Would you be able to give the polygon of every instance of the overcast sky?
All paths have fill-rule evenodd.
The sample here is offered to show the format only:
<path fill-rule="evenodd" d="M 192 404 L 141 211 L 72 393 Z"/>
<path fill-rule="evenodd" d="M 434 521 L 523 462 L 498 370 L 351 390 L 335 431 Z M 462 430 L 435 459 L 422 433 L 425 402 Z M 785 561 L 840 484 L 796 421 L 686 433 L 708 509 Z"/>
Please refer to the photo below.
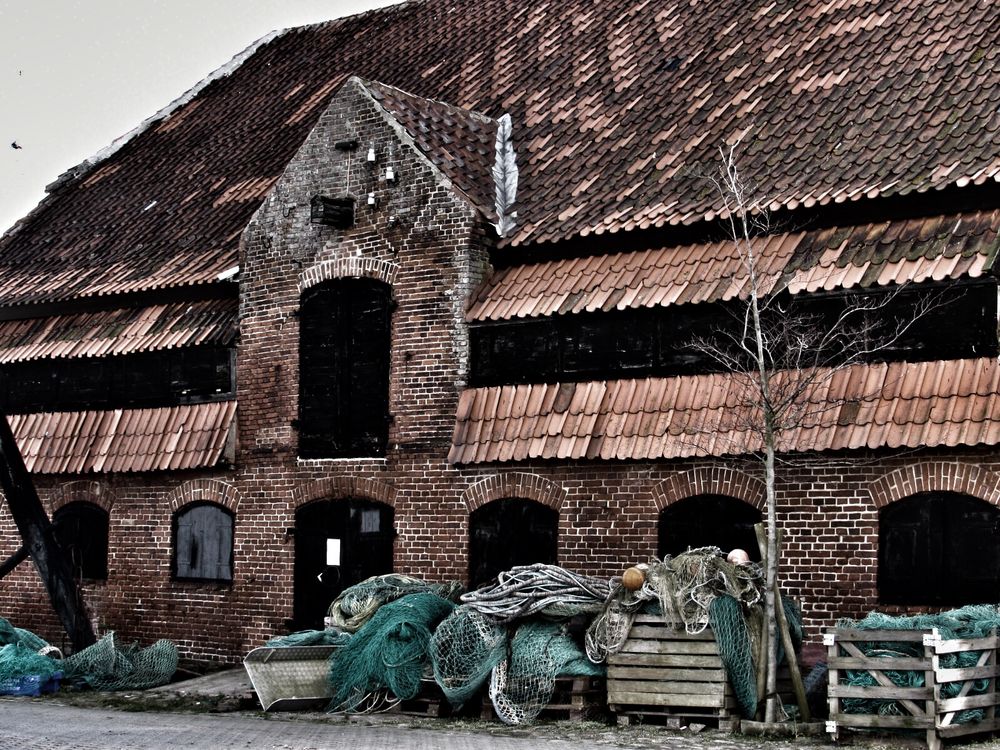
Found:
<path fill-rule="evenodd" d="M 35 206 L 44 194 L 44 188 L 62 172 L 86 159 L 152 115 L 260 37 L 273 30 L 322 21 L 391 4 L 399 0 L 0 0 L 0 233 Z"/>

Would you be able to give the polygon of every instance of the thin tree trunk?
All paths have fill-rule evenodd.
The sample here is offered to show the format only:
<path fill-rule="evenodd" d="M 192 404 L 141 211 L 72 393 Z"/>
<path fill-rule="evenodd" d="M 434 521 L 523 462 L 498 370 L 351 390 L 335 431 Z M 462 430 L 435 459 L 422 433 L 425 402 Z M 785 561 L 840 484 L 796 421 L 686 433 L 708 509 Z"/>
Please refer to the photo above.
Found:
<path fill-rule="evenodd" d="M 765 473 L 767 516 L 767 553 L 765 583 L 765 620 L 767 632 L 766 683 L 765 723 L 773 723 L 777 719 L 777 634 L 776 630 L 777 608 L 781 604 L 775 600 L 778 560 L 775 479 L 775 456 L 773 431 L 769 431 L 769 443 L 766 447 L 765 456 Z"/>

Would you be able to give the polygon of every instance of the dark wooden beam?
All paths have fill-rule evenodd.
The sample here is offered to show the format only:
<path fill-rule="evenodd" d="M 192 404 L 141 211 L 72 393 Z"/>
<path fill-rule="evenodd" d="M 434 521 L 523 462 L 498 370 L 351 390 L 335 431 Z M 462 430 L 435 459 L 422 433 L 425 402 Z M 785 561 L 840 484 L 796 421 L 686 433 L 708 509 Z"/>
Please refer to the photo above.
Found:
<path fill-rule="evenodd" d="M 6 416 L 0 414 L 0 485 L 5 495 L 9 509 L 22 538 L 24 552 L 30 556 L 47 590 L 54 609 L 76 652 L 97 641 L 91 624 L 87 617 L 82 595 L 72 574 L 71 568 L 52 533 L 52 525 L 44 509 L 22 458 Z"/>
<path fill-rule="evenodd" d="M 9 557 L 2 563 L 0 563 L 0 579 L 2 579 L 15 569 L 18 565 L 30 556 L 25 546 L 21 546 L 14 554 Z"/>

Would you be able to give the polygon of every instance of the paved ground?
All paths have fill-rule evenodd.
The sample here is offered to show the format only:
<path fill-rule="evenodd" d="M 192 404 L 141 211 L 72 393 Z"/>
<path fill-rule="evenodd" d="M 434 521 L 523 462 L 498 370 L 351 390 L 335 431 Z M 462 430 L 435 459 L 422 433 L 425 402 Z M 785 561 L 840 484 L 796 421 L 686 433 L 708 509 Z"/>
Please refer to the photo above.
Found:
<path fill-rule="evenodd" d="M 759 746 L 759 741 L 706 732 L 696 735 L 657 728 L 615 728 L 594 724 L 550 724 L 519 731 L 504 730 L 483 731 L 484 726 L 438 720 L 360 722 L 310 715 L 297 719 L 276 719 L 248 713 L 200 714 L 140 711 L 135 712 L 66 705 L 53 698 L 46 699 L 0 698 L 0 748 L 15 750 L 151 750 L 249 748 L 264 750 L 319 750 L 327 748 L 414 750 L 579 750 L 590 747 L 617 750 L 668 748 L 676 750 L 698 750 L 715 749 L 742 750 Z M 772 750 L 805 750 L 810 744 L 791 742 L 767 743 Z"/>
<path fill-rule="evenodd" d="M 523 729 L 484 721 L 415 718 L 394 714 L 355 717 L 333 716 L 323 713 L 265 714 L 259 710 L 244 669 L 237 669 L 144 692 L 111 694 L 66 692 L 41 698 L 0 698 L 0 750 L 173 750 L 247 748 L 266 750 L 373 750 L 387 747 L 396 750 L 572 750 L 591 748 L 608 750 L 832 750 L 825 737 L 777 741 L 723 734 L 712 730 L 695 733 L 652 726 L 616 727 L 594 722 L 545 722 Z M 857 744 L 871 750 L 897 746 L 922 747 L 919 743 L 880 739 Z M 976 750 L 1000 750 L 996 743 Z"/>

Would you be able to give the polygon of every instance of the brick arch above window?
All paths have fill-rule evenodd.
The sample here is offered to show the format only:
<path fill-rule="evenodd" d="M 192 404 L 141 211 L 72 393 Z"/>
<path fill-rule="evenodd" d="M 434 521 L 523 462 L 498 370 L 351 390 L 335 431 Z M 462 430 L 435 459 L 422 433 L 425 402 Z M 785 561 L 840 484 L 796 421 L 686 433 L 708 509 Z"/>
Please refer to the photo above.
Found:
<path fill-rule="evenodd" d="M 48 502 L 50 512 L 54 513 L 64 506 L 74 502 L 87 502 L 98 506 L 110 515 L 115 502 L 115 494 L 108 488 L 102 485 L 100 481 L 88 480 L 77 480 L 62 484 L 53 491 Z"/>
<path fill-rule="evenodd" d="M 400 265 L 395 263 L 374 258 L 361 256 L 353 256 L 319 262 L 308 268 L 299 275 L 298 286 L 300 294 L 311 287 L 329 280 L 345 278 L 372 278 L 393 286 Z"/>
<path fill-rule="evenodd" d="M 1000 474 L 969 463 L 938 461 L 924 461 L 896 469 L 873 481 L 868 488 L 872 502 L 877 509 L 917 493 L 940 491 L 956 492 L 978 498 L 1000 507 Z"/>
<path fill-rule="evenodd" d="M 234 486 L 220 480 L 210 479 L 197 479 L 183 483 L 170 492 L 167 499 L 171 512 L 175 513 L 186 505 L 193 503 L 212 503 L 222 506 L 235 514 L 240 501 L 240 493 Z"/>
<path fill-rule="evenodd" d="M 314 500 L 333 498 L 365 498 L 379 502 L 395 508 L 397 491 L 394 486 L 376 479 L 355 477 L 329 477 L 296 486 L 293 491 L 293 506 L 298 507 Z"/>
<path fill-rule="evenodd" d="M 766 488 L 763 481 L 743 472 L 727 467 L 704 467 L 676 473 L 655 485 L 652 490 L 654 501 L 658 512 L 681 499 L 698 495 L 724 495 L 741 500 L 758 509 L 763 510 L 766 504 Z"/>
<path fill-rule="evenodd" d="M 470 513 L 488 503 L 495 500 L 509 498 L 518 498 L 534 500 L 559 512 L 567 494 L 566 488 L 539 475 L 522 472 L 506 472 L 487 477 L 468 487 L 462 495 L 462 499 Z"/>

